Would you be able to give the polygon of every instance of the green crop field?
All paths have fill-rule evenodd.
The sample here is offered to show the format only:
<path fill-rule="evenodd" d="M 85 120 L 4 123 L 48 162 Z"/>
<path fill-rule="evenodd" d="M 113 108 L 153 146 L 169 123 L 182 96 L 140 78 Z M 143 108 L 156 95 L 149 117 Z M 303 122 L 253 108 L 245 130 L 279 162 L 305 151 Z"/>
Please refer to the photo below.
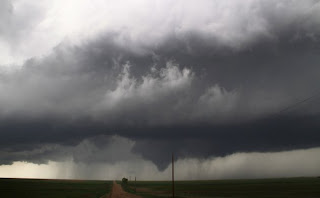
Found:
<path fill-rule="evenodd" d="M 112 181 L 75 180 L 52 180 L 30 179 L 4 179 L 0 179 L 0 197 L 9 198 L 15 197 L 28 198 L 97 198 L 102 196 L 110 191 L 112 186 Z"/>
<path fill-rule="evenodd" d="M 282 179 L 265 179 L 231 180 L 192 181 L 175 181 L 175 193 L 177 198 L 218 198 L 227 197 L 250 198 L 295 198 L 299 197 L 304 198 L 320 198 L 320 178 L 284 178 Z M 0 179 L 0 197 L 45 198 L 98 198 L 110 192 L 112 185 L 111 181 L 76 180 L 51 180 L 29 179 Z M 127 192 L 139 195 L 144 198 L 162 198 L 171 197 L 171 191 L 172 187 L 170 181 L 137 181 L 136 184 L 132 181 L 128 181 L 128 185 L 122 185 Z M 135 193 L 135 186 L 137 190 Z"/>
<path fill-rule="evenodd" d="M 291 198 L 320 198 L 320 178 L 286 178 L 282 179 L 265 179 L 231 180 L 194 181 L 175 181 L 175 193 L 177 198 L 188 197 L 211 198 L 218 197 L 216 198 L 227 197 L 252 198 L 282 198 L 286 197 Z M 135 183 L 137 190 L 136 194 L 146 198 L 167 197 L 171 197 L 172 187 L 170 181 L 140 181 Z M 130 191 L 134 193 L 135 186 L 132 180 L 129 184 Z"/>

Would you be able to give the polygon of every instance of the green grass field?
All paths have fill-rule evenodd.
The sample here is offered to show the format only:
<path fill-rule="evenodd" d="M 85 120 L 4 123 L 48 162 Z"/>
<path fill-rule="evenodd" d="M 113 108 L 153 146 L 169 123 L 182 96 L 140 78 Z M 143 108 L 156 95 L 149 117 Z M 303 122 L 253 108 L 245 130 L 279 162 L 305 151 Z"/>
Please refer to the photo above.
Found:
<path fill-rule="evenodd" d="M 218 198 L 227 197 L 250 198 L 283 198 L 287 197 L 294 198 L 320 198 L 320 178 L 285 178 L 283 179 L 262 179 L 240 180 L 222 180 L 200 181 L 177 181 L 175 186 L 176 198 Z M 112 185 L 112 181 L 68 180 L 50 180 L 28 179 L 0 179 L 0 197 L 4 197 L 43 198 L 98 198 L 110 192 Z M 131 193 L 139 195 L 145 198 L 160 198 L 171 197 L 171 181 L 138 181 L 136 184 L 137 192 L 134 191 L 135 183 L 129 180 L 128 186 L 125 186 L 125 190 Z"/>
<path fill-rule="evenodd" d="M 112 185 L 112 181 L 97 181 L 83 180 L 85 181 L 77 180 L 51 180 L 29 179 L 6 179 L 2 178 L 4 179 L 0 179 L 0 197 L 9 198 L 15 197 L 28 198 L 99 198 L 105 194 L 110 192 Z"/>
<path fill-rule="evenodd" d="M 251 198 L 286 198 L 284 197 L 293 198 L 320 198 L 320 178 L 285 178 L 283 179 L 261 179 L 239 180 L 223 180 L 201 181 L 176 181 L 175 190 L 176 197 L 182 198 L 183 197 L 197 197 L 201 198 L 228 197 Z M 137 194 L 145 198 L 166 197 L 171 197 L 171 188 L 172 190 L 171 182 L 167 181 L 140 181 L 136 183 L 137 190 Z M 129 187 L 134 190 L 134 182 L 129 182 Z"/>

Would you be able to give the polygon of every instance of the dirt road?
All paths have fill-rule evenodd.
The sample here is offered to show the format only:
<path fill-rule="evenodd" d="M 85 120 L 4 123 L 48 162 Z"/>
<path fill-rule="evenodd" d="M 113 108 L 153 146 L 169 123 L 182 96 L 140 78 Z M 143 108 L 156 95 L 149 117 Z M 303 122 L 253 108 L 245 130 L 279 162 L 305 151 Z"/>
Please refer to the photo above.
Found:
<path fill-rule="evenodd" d="M 142 197 L 132 194 L 126 192 L 122 189 L 121 185 L 117 184 L 114 180 L 113 185 L 111 192 L 109 196 L 109 198 L 142 198 Z"/>

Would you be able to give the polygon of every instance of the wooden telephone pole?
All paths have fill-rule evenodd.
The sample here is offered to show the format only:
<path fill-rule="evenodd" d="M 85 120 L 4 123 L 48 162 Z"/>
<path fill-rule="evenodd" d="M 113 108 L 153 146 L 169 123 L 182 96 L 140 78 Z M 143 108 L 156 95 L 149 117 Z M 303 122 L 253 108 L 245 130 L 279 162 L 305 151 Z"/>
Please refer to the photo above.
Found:
<path fill-rule="evenodd" d="M 174 155 L 172 152 L 172 197 L 174 198 L 175 197 L 174 188 Z"/>

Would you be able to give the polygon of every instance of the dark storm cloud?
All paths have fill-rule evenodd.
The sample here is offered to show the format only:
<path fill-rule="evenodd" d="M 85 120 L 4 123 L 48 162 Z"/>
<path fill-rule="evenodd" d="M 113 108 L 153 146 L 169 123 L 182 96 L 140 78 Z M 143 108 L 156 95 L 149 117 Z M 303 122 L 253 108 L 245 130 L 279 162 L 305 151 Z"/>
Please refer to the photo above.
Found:
<path fill-rule="evenodd" d="M 71 160 L 76 163 L 85 163 L 89 164 L 94 163 L 107 163 L 112 163 L 131 160 L 134 159 L 142 159 L 140 156 L 132 153 L 131 149 L 134 144 L 134 142 L 128 139 L 122 137 L 116 136 L 108 136 L 101 135 L 92 137 L 80 141 L 75 144 L 65 144 L 63 145 L 54 143 L 48 144 L 39 144 L 28 149 L 6 150 L 0 150 L 2 164 L 10 164 L 18 159 L 21 161 L 25 161 L 39 164 L 46 163 L 49 161 L 63 162 L 66 161 Z"/>
<path fill-rule="evenodd" d="M 173 151 L 178 158 L 198 157 L 205 158 L 212 156 L 222 156 L 229 155 L 236 152 L 259 152 L 282 151 L 294 149 L 310 148 L 319 146 L 320 137 L 319 132 L 319 116 L 306 116 L 304 117 L 277 117 L 246 122 L 239 124 L 227 124 L 211 126 L 184 127 L 180 127 L 156 129 L 148 129 L 151 131 L 146 131 L 142 139 L 136 138 L 137 141 L 133 149 L 134 152 L 141 153 L 144 157 L 153 161 L 162 171 L 170 162 L 170 156 Z M 158 130 L 159 136 L 148 137 L 148 133 L 154 130 Z"/>
<path fill-rule="evenodd" d="M 25 62 L 21 69 L 0 74 L 0 130 L 0 140 L 2 152 L 1 163 L 9 163 L 16 160 L 24 160 L 38 162 L 70 156 L 74 157 L 73 152 L 61 152 L 68 147 L 77 147 L 82 140 L 102 135 L 112 135 L 117 134 L 134 140 L 133 151 L 154 162 L 162 169 L 168 164 L 168 153 L 174 151 L 179 157 L 196 156 L 219 156 L 239 152 L 286 150 L 319 146 L 318 123 L 319 106 L 316 98 L 306 105 L 301 106 L 291 111 L 275 116 L 282 109 L 304 98 L 316 93 L 318 87 L 320 30 L 318 16 L 319 4 L 316 0 L 303 3 L 288 1 L 274 5 L 266 2 L 258 1 L 239 14 L 237 21 L 231 22 L 224 14 L 221 20 L 226 26 L 217 26 L 218 30 L 210 33 L 208 24 L 202 24 L 204 29 L 181 27 L 175 33 L 171 31 L 158 41 L 146 38 L 146 44 L 131 38 L 129 32 L 107 32 L 94 39 L 75 46 L 64 42 L 57 46 L 50 55 L 40 58 L 32 58 Z M 77 161 L 101 161 L 102 157 L 98 154 L 88 158 L 77 155 Z M 47 145 L 60 145 L 58 149 L 41 149 Z"/>

